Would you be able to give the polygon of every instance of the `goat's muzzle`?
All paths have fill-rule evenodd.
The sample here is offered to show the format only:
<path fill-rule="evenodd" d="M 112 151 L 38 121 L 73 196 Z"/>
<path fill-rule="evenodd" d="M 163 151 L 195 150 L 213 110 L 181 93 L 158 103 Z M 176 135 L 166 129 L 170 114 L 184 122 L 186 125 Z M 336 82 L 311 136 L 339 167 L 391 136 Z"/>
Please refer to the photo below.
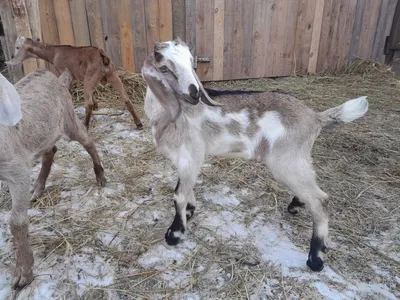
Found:
<path fill-rule="evenodd" d="M 190 84 L 189 89 L 189 93 L 190 97 L 194 100 L 192 104 L 197 104 L 199 101 L 200 97 L 200 93 L 198 89 L 194 84 Z"/>

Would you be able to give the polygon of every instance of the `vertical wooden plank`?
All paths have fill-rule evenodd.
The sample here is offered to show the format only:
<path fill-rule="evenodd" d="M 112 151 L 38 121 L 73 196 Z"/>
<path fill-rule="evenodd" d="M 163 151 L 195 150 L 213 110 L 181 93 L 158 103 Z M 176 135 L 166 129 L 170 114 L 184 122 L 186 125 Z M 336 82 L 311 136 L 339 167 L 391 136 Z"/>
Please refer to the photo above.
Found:
<path fill-rule="evenodd" d="M 284 76 L 293 75 L 295 70 L 294 57 L 294 47 L 296 30 L 297 22 L 297 14 L 299 5 L 299 1 L 288 1 L 287 6 L 287 13 L 285 31 L 284 46 L 283 61 L 284 63 L 282 69 L 282 73 L 277 75 Z"/>
<path fill-rule="evenodd" d="M 158 8 L 158 0 L 146 0 L 145 3 L 146 28 L 147 40 L 147 51 L 152 51 L 154 47 L 154 42 L 156 41 L 160 41 L 159 23 Z"/>
<path fill-rule="evenodd" d="M 386 20 L 386 27 L 384 33 L 384 34 L 381 38 L 381 45 L 378 49 L 378 54 L 377 60 L 383 63 L 385 62 L 386 55 L 384 54 L 383 50 L 385 45 L 386 37 L 390 35 L 390 33 L 394 19 L 397 4 L 397 0 L 390 0 L 390 2 L 388 6 L 387 13 L 384 19 Z"/>
<path fill-rule="evenodd" d="M 376 27 L 378 20 L 381 3 L 381 1 L 367 1 L 363 17 L 362 24 L 362 29 L 361 31 L 357 56 L 361 58 L 366 59 L 370 58 L 372 51 L 374 34 L 376 30 Z"/>
<path fill-rule="evenodd" d="M 119 26 L 120 34 L 121 45 L 122 67 L 126 70 L 130 72 L 134 72 L 135 68 L 134 55 L 134 50 L 133 35 L 131 15 L 132 10 L 131 5 L 131 0 L 119 0 L 117 3 L 117 10 Z"/>
<path fill-rule="evenodd" d="M 262 77 L 272 76 L 273 72 L 273 67 L 274 59 L 273 50 L 274 46 L 272 41 L 274 37 L 273 32 L 275 29 L 273 26 L 274 22 L 277 21 L 277 16 L 275 13 L 276 9 L 275 0 L 269 0 L 264 3 L 265 14 L 264 25 L 265 31 L 263 31 L 263 46 L 261 50 L 262 52 L 262 58 L 261 63 L 264 63 L 261 65 L 262 71 Z"/>
<path fill-rule="evenodd" d="M 347 65 L 348 61 L 348 55 L 350 47 L 351 41 L 352 32 L 353 24 L 355 18 L 355 14 L 357 2 L 357 0 L 342 0 L 342 4 L 346 6 L 342 9 L 345 12 L 346 18 L 345 22 L 339 21 L 339 25 L 344 29 L 340 34 L 341 43 L 340 44 L 338 54 L 339 57 L 337 61 L 336 70 L 341 70 Z"/>
<path fill-rule="evenodd" d="M 223 80 L 224 52 L 224 18 L 225 0 L 214 0 L 214 37 L 213 44 L 214 42 L 213 56 L 212 61 L 213 59 L 213 80 Z"/>
<path fill-rule="evenodd" d="M 228 80 L 232 78 L 233 64 L 234 62 L 233 57 L 233 50 L 234 44 L 233 46 L 234 25 L 235 9 L 235 5 L 234 1 L 226 0 L 225 2 L 224 25 L 224 58 L 223 79 Z"/>
<path fill-rule="evenodd" d="M 251 68 L 252 62 L 252 58 L 253 34 L 253 24 L 254 10 L 255 0 L 248 1 L 242 1 L 242 16 L 241 21 L 243 25 L 242 49 L 242 59 L 241 63 L 240 72 L 237 77 L 241 79 L 248 78 L 250 77 Z"/>
<path fill-rule="evenodd" d="M 5 36 L 2 42 L 6 44 L 6 47 L 3 47 L 6 60 L 10 60 L 11 56 L 14 52 L 15 42 L 17 38 L 17 32 L 14 21 L 13 16 L 12 8 L 10 2 L 5 1 L 1 4 L 0 14 L 4 30 Z M 8 66 L 8 70 L 12 79 L 13 83 L 15 83 L 23 77 L 22 65 L 15 66 Z"/>
<path fill-rule="evenodd" d="M 214 61 L 212 60 L 213 56 L 214 26 L 214 0 L 206 0 L 204 1 L 197 1 L 196 11 L 197 13 L 197 29 L 196 33 L 198 42 L 196 46 L 196 52 L 198 56 L 206 57 L 210 57 L 211 59 L 210 63 L 205 63 L 199 62 L 198 65 L 197 72 L 201 80 L 212 80 L 213 72 L 213 65 Z"/>
<path fill-rule="evenodd" d="M 69 0 L 70 4 L 70 9 L 75 40 L 75 46 L 90 46 L 91 44 L 90 40 L 89 27 L 87 16 L 85 1 L 81 0 Z"/>
<path fill-rule="evenodd" d="M 308 72 L 312 74 L 316 73 L 317 68 L 318 54 L 320 44 L 322 24 L 323 18 L 323 13 L 325 4 L 325 0 L 317 0 L 315 9 L 314 20 L 312 28 L 313 28 L 311 40 L 310 53 L 308 65 Z"/>
<path fill-rule="evenodd" d="M 232 74 L 231 79 L 239 79 L 241 76 L 241 72 L 243 56 L 243 38 L 244 34 L 243 29 L 244 31 L 243 24 L 242 18 L 243 20 L 243 13 L 241 0 L 231 0 L 234 4 L 234 12 L 233 35 L 233 41 L 232 45 L 233 49 L 233 59 Z"/>
<path fill-rule="evenodd" d="M 273 28 L 272 37 L 273 51 L 273 55 L 272 76 L 282 76 L 283 72 L 285 60 L 284 61 L 285 41 L 286 22 L 288 7 L 288 0 L 284 1 L 276 1 L 274 9 L 273 7 L 274 13 L 274 20 L 272 24 Z"/>
<path fill-rule="evenodd" d="M 26 7 L 28 12 L 28 16 L 31 30 L 32 38 L 35 39 L 40 38 L 38 39 L 42 40 L 41 28 L 40 23 L 40 17 L 39 4 L 38 0 L 33 0 L 29 1 L 26 1 Z M 37 59 L 37 62 L 38 68 L 45 68 L 45 63 L 42 59 Z"/>
<path fill-rule="evenodd" d="M 298 17 L 297 21 L 295 39 L 294 62 L 293 70 L 297 73 L 305 74 L 307 72 L 310 53 L 311 40 L 312 36 L 313 29 L 313 25 L 316 3 L 317 0 L 300 0 L 298 8 Z"/>
<path fill-rule="evenodd" d="M 185 7 L 186 15 L 186 21 L 185 19 L 186 27 L 186 42 L 188 45 L 192 50 L 192 55 L 195 56 L 196 54 L 196 4 L 197 0 L 186 0 L 186 9 Z"/>
<path fill-rule="evenodd" d="M 58 28 L 59 39 L 61 44 L 68 45 L 75 45 L 75 40 L 72 23 L 71 15 L 69 5 L 69 0 L 57 0 L 52 3 L 54 3 L 54 10 Z"/>
<path fill-rule="evenodd" d="M 18 36 L 23 36 L 27 37 L 32 38 L 29 20 L 27 9 L 24 0 L 15 0 L 11 1 L 11 5 L 13 13 L 16 30 Z M 37 63 L 35 59 L 28 59 L 23 62 L 23 66 L 24 74 L 26 75 L 33 72 L 37 69 Z"/>
<path fill-rule="evenodd" d="M 253 12 L 253 20 L 252 47 L 252 51 L 251 72 L 250 76 L 254 78 L 262 77 L 264 70 L 266 55 L 265 51 L 268 50 L 264 48 L 264 38 L 270 34 L 268 32 L 270 28 L 265 26 L 265 21 L 269 16 L 266 15 L 267 9 L 267 1 L 259 0 L 255 0 Z"/>
<path fill-rule="evenodd" d="M 185 0 L 176 0 L 172 1 L 172 9 L 173 31 L 173 39 L 175 39 L 179 37 L 183 40 L 187 39 L 186 38 L 186 18 L 185 14 L 186 10 L 185 4 L 186 6 Z"/>
<path fill-rule="evenodd" d="M 144 25 L 146 24 L 145 19 L 145 9 L 144 0 L 131 0 L 132 13 L 132 17 L 134 52 L 135 72 L 140 73 L 144 62 L 147 56 L 147 47 L 146 34 L 146 30 Z"/>
<path fill-rule="evenodd" d="M 111 58 L 114 64 L 118 67 L 122 67 L 121 47 L 120 36 L 120 32 L 118 22 L 118 17 L 116 1 L 102 0 L 100 2 L 100 7 L 102 15 L 102 24 L 104 37 L 104 41 L 106 52 Z"/>
<path fill-rule="evenodd" d="M 172 39 L 173 34 L 172 29 L 173 26 L 172 21 L 172 0 L 159 0 L 158 7 L 159 25 L 159 29 L 160 41 L 171 41 Z"/>
<path fill-rule="evenodd" d="M 86 10 L 88 22 L 89 29 L 89 33 L 91 45 L 105 50 L 104 37 L 102 22 L 102 18 L 101 13 L 100 4 L 98 0 L 85 0 Z"/>
<path fill-rule="evenodd" d="M 343 10 L 344 6 L 341 2 L 341 0 L 337 0 L 332 3 L 331 12 L 329 32 L 330 36 L 327 43 L 328 47 L 327 55 L 323 64 L 323 68 L 319 71 L 325 71 L 336 68 L 338 47 L 340 47 L 339 42 L 339 29 L 344 27 L 343 24 L 345 24 L 347 10 Z M 342 19 L 340 24 L 339 22 L 340 16 Z"/>
<path fill-rule="evenodd" d="M 334 4 L 335 0 L 325 0 L 323 19 L 321 30 L 321 34 L 320 43 L 318 51 L 317 72 L 321 72 L 326 67 L 327 63 L 327 59 L 329 51 L 329 46 L 331 39 L 331 35 L 330 31 L 331 25 L 331 21 L 332 7 Z"/>
<path fill-rule="evenodd" d="M 356 58 L 359 46 L 360 34 L 361 34 L 363 17 L 366 3 L 366 0 L 358 0 L 357 2 L 352 31 L 351 43 L 350 46 L 348 58 L 350 61 Z"/>
<path fill-rule="evenodd" d="M 44 42 L 50 44 L 59 44 L 60 42 L 58 32 L 58 28 L 54 10 L 54 5 L 52 0 L 39 0 L 39 5 L 40 21 L 42 32 L 42 37 Z M 59 74 L 57 70 L 54 67 L 54 66 L 46 62 L 45 64 L 47 68 L 55 74 Z"/>

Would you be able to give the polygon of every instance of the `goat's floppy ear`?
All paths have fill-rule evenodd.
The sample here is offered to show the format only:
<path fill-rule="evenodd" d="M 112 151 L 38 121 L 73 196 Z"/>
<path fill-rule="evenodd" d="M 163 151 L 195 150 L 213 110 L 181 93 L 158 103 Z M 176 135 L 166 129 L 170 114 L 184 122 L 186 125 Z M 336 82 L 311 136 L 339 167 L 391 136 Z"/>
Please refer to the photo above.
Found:
<path fill-rule="evenodd" d="M 206 104 L 210 106 L 222 106 L 224 105 L 211 99 L 210 97 L 205 90 L 195 70 L 193 68 L 192 70 L 194 75 L 199 86 L 201 94 L 201 101 Z"/>
<path fill-rule="evenodd" d="M 181 112 L 181 105 L 175 93 L 164 78 L 154 66 L 154 65 L 147 61 L 146 60 L 142 69 L 142 75 L 148 86 L 164 108 L 170 115 L 171 120 L 174 121 L 180 116 Z"/>
<path fill-rule="evenodd" d="M 4 76 L 0 74 L 0 124 L 6 126 L 15 126 L 22 118 L 20 99 L 19 95 L 15 88 Z"/>

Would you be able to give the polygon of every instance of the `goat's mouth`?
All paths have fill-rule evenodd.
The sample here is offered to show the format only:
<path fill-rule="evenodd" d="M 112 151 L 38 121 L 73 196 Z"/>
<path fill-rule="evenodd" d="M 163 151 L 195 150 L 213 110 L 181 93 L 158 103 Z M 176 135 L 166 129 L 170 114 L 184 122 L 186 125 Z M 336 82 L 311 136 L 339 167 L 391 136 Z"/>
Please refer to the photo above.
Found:
<path fill-rule="evenodd" d="M 194 98 L 188 94 L 182 94 L 181 96 L 183 99 L 185 101 L 192 105 L 197 105 L 199 103 L 199 99 Z"/>

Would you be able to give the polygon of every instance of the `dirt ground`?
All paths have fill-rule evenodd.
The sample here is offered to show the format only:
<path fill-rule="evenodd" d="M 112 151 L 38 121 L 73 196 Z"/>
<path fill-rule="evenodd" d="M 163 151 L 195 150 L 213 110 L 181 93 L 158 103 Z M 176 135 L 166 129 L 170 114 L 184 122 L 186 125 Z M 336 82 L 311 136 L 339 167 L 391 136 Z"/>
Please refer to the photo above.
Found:
<path fill-rule="evenodd" d="M 321 188 L 329 194 L 330 232 L 329 251 L 325 258 L 325 270 L 315 274 L 305 266 L 312 226 L 309 213 L 304 210 L 294 217 L 285 210 L 291 199 L 285 188 L 274 182 L 263 165 L 236 159 L 208 158 L 195 188 L 198 205 L 183 243 L 175 247 L 165 244 L 164 235 L 174 216 L 172 195 L 178 176 L 170 163 L 159 154 L 152 143 L 151 132 L 143 112 L 142 93 L 136 103 L 145 125 L 144 131 L 136 131 L 132 119 L 117 101 L 102 101 L 91 130 L 105 168 L 108 185 L 102 189 L 97 187 L 89 156 L 78 143 L 61 140 L 45 195 L 30 207 L 30 238 L 35 258 L 35 281 L 17 294 L 11 291 L 10 282 L 15 259 L 12 249 L 12 239 L 7 225 L 11 207 L 10 195 L 3 189 L 0 196 L 0 299 L 266 299 L 400 299 L 400 139 L 400 80 L 385 70 L 367 63 L 345 73 L 333 75 L 250 80 L 207 84 L 214 88 L 227 89 L 284 90 L 303 100 L 311 107 L 320 111 L 339 104 L 350 98 L 366 95 L 371 106 L 367 115 L 353 123 L 331 130 L 325 130 L 317 140 L 313 151 L 314 163 Z M 82 116 L 81 94 L 76 92 L 77 113 Z M 32 182 L 40 170 L 40 162 L 33 166 Z"/>

